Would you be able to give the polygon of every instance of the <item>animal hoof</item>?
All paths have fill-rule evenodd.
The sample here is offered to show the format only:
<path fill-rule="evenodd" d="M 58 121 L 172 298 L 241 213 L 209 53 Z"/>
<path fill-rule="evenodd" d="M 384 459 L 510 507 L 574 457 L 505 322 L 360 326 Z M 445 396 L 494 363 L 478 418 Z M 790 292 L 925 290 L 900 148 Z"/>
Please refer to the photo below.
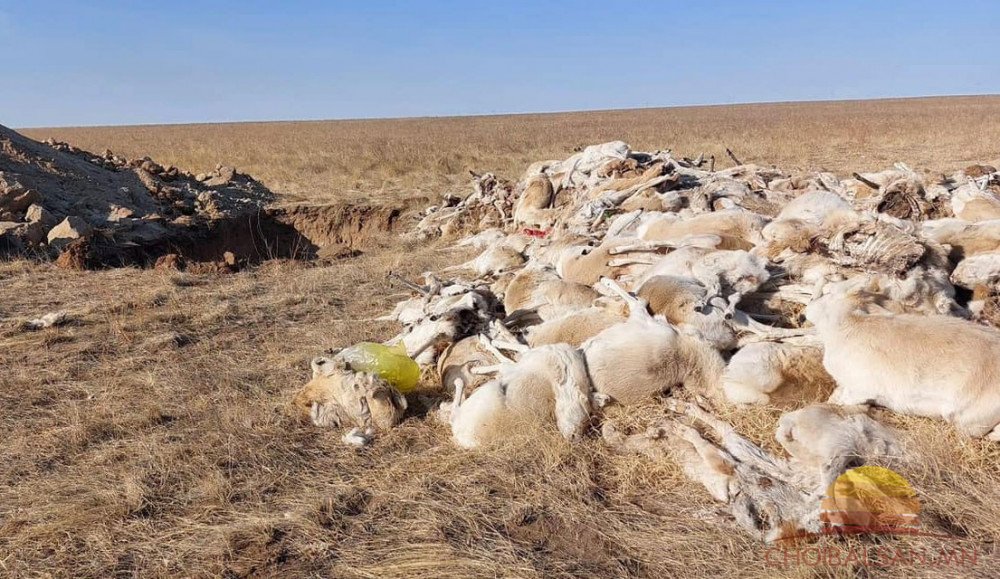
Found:
<path fill-rule="evenodd" d="M 591 402 L 594 406 L 598 408 L 602 408 L 612 402 L 612 397 L 606 394 L 602 393 L 598 393 L 594 392 L 596 393 L 591 394 Z"/>
<path fill-rule="evenodd" d="M 342 437 L 342 441 L 346 444 L 359 447 L 367 446 L 371 441 L 373 433 L 369 431 L 362 432 L 360 428 L 355 427 L 348 432 Z"/>

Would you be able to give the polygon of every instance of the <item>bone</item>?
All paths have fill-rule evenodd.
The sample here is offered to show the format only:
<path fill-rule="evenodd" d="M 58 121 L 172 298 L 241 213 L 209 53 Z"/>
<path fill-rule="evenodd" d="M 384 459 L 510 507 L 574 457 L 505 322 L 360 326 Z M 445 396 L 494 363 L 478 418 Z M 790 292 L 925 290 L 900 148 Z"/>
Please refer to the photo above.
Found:
<path fill-rule="evenodd" d="M 396 273 L 390 272 L 387 277 L 396 281 L 408 288 L 424 296 L 430 295 L 431 291 L 429 288 L 417 285 L 407 280 Z"/>
<path fill-rule="evenodd" d="M 480 333 L 479 338 L 480 343 L 495 357 L 502 363 L 507 364 L 515 364 L 514 360 L 508 357 L 500 351 L 489 337 Z"/>
<path fill-rule="evenodd" d="M 630 312 L 635 312 L 639 311 L 646 312 L 646 304 L 641 300 L 633 296 L 627 292 L 616 282 L 609 278 L 601 278 L 600 285 L 608 291 L 624 300 L 629 308 Z"/>
<path fill-rule="evenodd" d="M 667 248 L 677 248 L 677 243 L 668 241 L 644 241 L 630 244 L 615 246 L 609 250 L 609 254 L 613 255 L 617 255 L 634 252 L 652 252 Z"/>
<path fill-rule="evenodd" d="M 877 173 L 859 173 L 791 172 L 743 161 L 727 148 L 724 153 L 737 166 L 716 170 L 716 156 L 634 152 L 622 141 L 589 146 L 565 159 L 535 163 L 516 184 L 489 174 L 474 174 L 471 194 L 428 209 L 415 229 L 421 239 L 463 237 L 483 253 L 473 261 L 445 268 L 473 280 L 462 284 L 427 277 L 424 286 L 389 276 L 416 293 L 383 320 L 401 322 L 409 352 L 424 369 L 469 347 L 472 354 L 441 379 L 447 389 L 461 382 L 471 402 L 463 409 L 463 391 L 455 392 L 459 419 L 450 423 L 454 443 L 471 449 L 500 413 L 524 411 L 529 420 L 554 422 L 568 442 L 579 440 L 590 417 L 611 401 L 624 412 L 643 399 L 704 394 L 709 402 L 674 406 L 678 414 L 651 423 L 644 434 L 626 436 L 605 422 L 607 443 L 643 453 L 652 460 L 679 460 L 687 474 L 728 505 L 740 526 L 766 541 L 778 537 L 784 524 L 799 530 L 815 512 L 815 472 L 762 451 L 719 416 L 739 416 L 740 410 L 722 404 L 771 404 L 770 394 L 788 385 L 790 400 L 803 409 L 838 385 L 830 401 L 850 405 L 862 398 L 893 399 L 892 387 L 871 396 L 881 372 L 899 370 L 893 383 L 909 389 L 906 404 L 934 398 L 904 370 L 915 356 L 900 356 L 894 367 L 878 361 L 890 354 L 863 344 L 850 356 L 871 358 L 861 376 L 829 340 L 836 330 L 848 346 L 860 339 L 849 331 L 855 325 L 925 327 L 952 334 L 1000 351 L 988 318 L 999 306 L 1000 207 L 994 170 L 978 164 L 939 178 L 901 163 Z M 1000 420 L 996 381 L 975 379 L 953 384 L 956 369 L 933 384 L 950 384 L 957 400 L 976 400 L 983 419 L 968 416 L 958 427 L 973 436 L 1000 438 L 1000 431 L 981 432 Z M 315 423 L 346 428 L 357 426 L 322 404 L 303 410 Z M 953 421 L 956 414 L 932 407 L 927 415 Z M 829 457 L 834 471 L 851 461 L 840 455 Z M 968 307 L 956 284 L 975 294 Z M 901 334 L 882 340 L 893 345 L 908 343 Z M 626 200 L 631 212 L 618 214 Z M 900 402 L 894 411 L 911 412 Z M 980 375 L 990 377 L 986 361 Z M 363 439 L 364 428 L 350 436 Z"/>
<path fill-rule="evenodd" d="M 612 259 L 608 260 L 607 264 L 611 267 L 620 267 L 632 265 L 651 265 L 655 263 L 655 261 L 649 258 L 640 256 L 630 256 L 632 257 L 627 257 Z"/>

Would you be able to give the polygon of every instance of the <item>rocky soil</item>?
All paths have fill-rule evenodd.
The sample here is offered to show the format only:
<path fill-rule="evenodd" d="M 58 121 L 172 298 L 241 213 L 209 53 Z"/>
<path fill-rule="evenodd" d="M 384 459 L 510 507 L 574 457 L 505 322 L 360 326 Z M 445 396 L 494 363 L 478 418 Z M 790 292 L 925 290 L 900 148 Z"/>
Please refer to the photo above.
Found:
<path fill-rule="evenodd" d="M 85 269 L 123 265 L 182 267 L 190 263 L 207 262 L 224 270 L 272 258 L 335 258 L 352 252 L 378 234 L 392 229 L 403 211 L 398 207 L 341 205 L 276 205 L 277 196 L 255 178 L 220 164 L 211 172 L 195 174 L 175 167 L 161 165 L 149 158 L 129 159 L 107 150 L 98 155 L 58 141 L 36 142 L 0 125 L 0 255 L 27 255 L 42 259 L 55 259 L 61 267 Z"/>

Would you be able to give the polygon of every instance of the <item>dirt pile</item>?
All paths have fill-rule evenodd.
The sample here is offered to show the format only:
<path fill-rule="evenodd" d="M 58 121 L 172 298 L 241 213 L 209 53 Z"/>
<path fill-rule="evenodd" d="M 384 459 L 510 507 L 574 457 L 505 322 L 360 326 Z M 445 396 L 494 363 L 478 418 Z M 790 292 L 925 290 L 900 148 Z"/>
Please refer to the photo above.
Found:
<path fill-rule="evenodd" d="M 91 164 L 113 172 L 129 172 L 134 174 L 151 197 L 159 203 L 159 213 L 168 218 L 176 218 L 183 215 L 217 219 L 233 217 L 259 210 L 274 200 L 275 195 L 262 184 L 249 176 L 238 173 L 234 168 L 218 164 L 213 172 L 192 174 L 171 166 L 164 167 L 148 157 L 130 160 L 107 150 L 97 155 L 65 143 L 49 139 L 44 143 L 59 152 L 67 153 L 86 160 Z"/>
<path fill-rule="evenodd" d="M 150 267 L 163 255 L 178 254 L 186 263 L 224 261 L 227 252 L 244 264 L 277 258 L 341 257 L 370 242 L 375 234 L 391 230 L 402 212 L 400 208 L 376 206 L 322 205 L 271 207 L 277 197 L 265 185 L 231 167 L 217 165 L 213 172 L 193 174 L 175 167 L 162 165 L 147 157 L 131 160 L 107 150 L 98 155 L 52 139 L 40 144 L 0 125 L 0 253 L 55 258 L 62 267 L 101 267 L 136 264 Z"/>
<path fill-rule="evenodd" d="M 117 256 L 122 262 L 133 261 L 146 250 L 153 252 L 217 221 L 238 219 L 256 214 L 274 199 L 274 195 L 259 182 L 230 168 L 220 167 L 210 175 L 193 175 L 173 167 L 164 167 L 149 159 L 129 160 L 107 151 L 102 155 L 94 155 L 66 144 L 52 141 L 45 144 L 28 139 L 5 127 L 0 128 L 0 245 L 6 252 L 56 255 L 76 240 L 86 239 L 104 262 Z M 84 244 L 76 243 L 76 252 Z"/>

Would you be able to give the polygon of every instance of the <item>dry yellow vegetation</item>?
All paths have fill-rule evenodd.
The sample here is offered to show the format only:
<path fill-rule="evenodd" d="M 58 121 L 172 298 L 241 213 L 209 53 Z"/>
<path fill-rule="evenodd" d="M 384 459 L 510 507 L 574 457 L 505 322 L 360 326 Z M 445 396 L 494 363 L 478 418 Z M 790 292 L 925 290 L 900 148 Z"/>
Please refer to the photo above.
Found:
<path fill-rule="evenodd" d="M 276 192 L 312 198 L 376 197 L 379 193 L 465 191 L 469 170 L 490 171 L 509 178 L 517 177 L 530 163 L 542 159 L 565 158 L 574 148 L 620 138 L 638 150 L 670 149 L 684 155 L 715 155 L 721 168 L 730 164 L 723 151 L 729 146 L 742 161 L 776 165 L 786 170 L 821 168 L 844 174 L 854 171 L 880 170 L 899 160 L 932 171 L 950 171 L 972 162 L 990 162 L 1000 157 L 1000 96 L 769 104 L 472 117 L 123 127 L 35 129 L 21 131 L 36 140 L 54 137 L 98 153 L 107 147 L 131 157 L 146 156 L 195 171 L 210 169 L 222 161 L 259 178 Z"/>
<path fill-rule="evenodd" d="M 275 260 L 229 276 L 126 268 L 79 273 L 19 259 L 0 265 L 0 576 L 87 577 L 732 577 L 997 576 L 1000 520 L 1000 445 L 965 438 L 944 422 L 880 414 L 879 419 L 907 430 L 926 458 L 907 475 L 922 502 L 921 520 L 926 529 L 953 537 L 823 538 L 818 546 L 837 549 L 884 547 L 932 555 L 944 548 L 976 549 L 976 566 L 937 565 L 918 558 L 887 560 L 883 569 L 843 564 L 802 564 L 773 553 L 726 521 L 704 488 L 686 478 L 673 463 L 611 453 L 596 435 L 570 447 L 554 432 L 516 433 L 504 447 L 465 452 L 450 443 L 448 430 L 424 414 L 441 395 L 427 382 L 403 424 L 360 451 L 341 444 L 340 434 L 300 423 L 287 407 L 290 398 L 309 376 L 309 359 L 328 348 L 391 336 L 393 324 L 369 322 L 402 297 L 385 278 L 390 270 L 409 277 L 468 256 L 441 246 L 404 245 L 390 235 L 370 242 L 361 255 L 329 264 Z M 1000 98 L 971 98 L 722 107 L 472 118 L 31 130 L 33 138 L 55 137 L 97 151 L 106 147 L 199 171 L 225 161 L 261 178 L 279 193 L 322 199 L 466 188 L 469 167 L 516 177 L 531 160 L 564 156 L 576 146 L 620 137 L 638 148 L 670 147 L 686 154 L 715 154 L 725 167 L 725 145 L 748 161 L 837 170 L 876 169 L 897 160 L 942 171 L 1000 157 Z M 777 408 L 753 408 L 724 416 L 756 442 L 772 450 Z M 66 325 L 26 333 L 20 322 L 62 309 L 70 316 Z M 666 411 L 651 402 L 622 425 L 636 430 Z"/>

